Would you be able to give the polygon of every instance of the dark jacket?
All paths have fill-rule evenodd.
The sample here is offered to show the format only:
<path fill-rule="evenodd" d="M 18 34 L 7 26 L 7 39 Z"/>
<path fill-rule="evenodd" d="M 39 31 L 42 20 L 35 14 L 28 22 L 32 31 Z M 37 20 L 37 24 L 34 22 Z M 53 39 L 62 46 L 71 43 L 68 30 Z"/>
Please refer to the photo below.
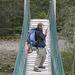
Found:
<path fill-rule="evenodd" d="M 35 32 L 36 36 L 35 37 L 37 42 L 39 43 L 35 46 L 38 47 L 45 47 L 46 46 L 45 41 L 46 34 L 45 36 L 40 28 L 37 28 L 36 30 L 36 34 Z"/>

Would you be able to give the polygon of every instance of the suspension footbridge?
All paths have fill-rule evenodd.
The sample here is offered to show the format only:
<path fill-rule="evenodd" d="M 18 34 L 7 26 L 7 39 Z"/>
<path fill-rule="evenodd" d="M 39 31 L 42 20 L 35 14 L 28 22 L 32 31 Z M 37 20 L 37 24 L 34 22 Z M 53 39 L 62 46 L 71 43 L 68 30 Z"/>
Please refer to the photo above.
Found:
<path fill-rule="evenodd" d="M 17 56 L 15 65 L 13 73 L 13 75 L 65 75 L 64 73 L 63 66 L 61 58 L 59 49 L 57 36 L 56 25 L 54 10 L 54 3 L 53 1 L 55 0 L 50 0 L 50 4 L 49 15 L 49 19 L 31 19 L 30 13 L 30 9 L 29 2 L 30 4 L 29 0 L 26 0 L 25 7 L 24 18 L 23 23 L 21 36 L 19 48 Z M 25 52 L 25 44 L 27 40 L 28 36 L 28 30 L 31 28 L 36 27 L 39 22 L 43 23 L 45 25 L 44 28 L 44 32 L 48 27 L 48 33 L 46 39 L 46 48 L 47 54 L 46 59 L 44 64 L 46 67 L 45 69 L 41 69 L 41 72 L 37 73 L 39 72 L 34 72 L 33 69 L 34 63 L 36 56 L 36 51 L 33 51 L 33 53 L 27 55 Z"/>

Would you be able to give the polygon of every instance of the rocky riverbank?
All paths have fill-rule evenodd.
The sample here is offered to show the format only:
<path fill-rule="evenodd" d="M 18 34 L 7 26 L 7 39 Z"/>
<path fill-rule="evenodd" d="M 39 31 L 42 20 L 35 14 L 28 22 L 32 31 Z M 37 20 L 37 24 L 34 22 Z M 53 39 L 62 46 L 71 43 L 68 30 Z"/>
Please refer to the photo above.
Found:
<path fill-rule="evenodd" d="M 9 73 L 9 75 L 12 75 L 12 73 L 15 65 L 16 57 L 17 56 L 17 53 L 19 48 L 19 44 L 20 44 L 20 39 L 12 39 L 12 40 L 2 40 L 2 39 L 0 40 L 0 65 L 1 67 L 0 67 L 0 70 L 1 72 L 8 72 Z M 60 48 L 60 50 L 64 50 L 65 47 L 66 47 L 64 43 L 66 41 L 64 39 L 59 39 L 58 42 L 59 43 L 59 48 Z M 2 65 L 2 66 L 1 66 Z"/>

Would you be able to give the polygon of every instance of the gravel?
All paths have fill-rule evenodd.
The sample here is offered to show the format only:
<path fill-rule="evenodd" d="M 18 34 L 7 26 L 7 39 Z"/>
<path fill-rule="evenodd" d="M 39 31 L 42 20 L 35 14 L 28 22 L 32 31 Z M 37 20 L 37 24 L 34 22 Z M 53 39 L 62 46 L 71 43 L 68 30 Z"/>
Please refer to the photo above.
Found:
<path fill-rule="evenodd" d="M 11 51 L 9 50 L 13 51 L 16 51 L 17 52 L 19 48 L 20 40 L 19 39 L 16 39 L 12 40 L 4 40 L 0 41 L 0 50 Z"/>
<path fill-rule="evenodd" d="M 3 50 L 8 51 L 16 51 L 17 52 L 19 48 L 20 40 L 21 39 L 14 39 L 12 40 L 6 40 L 0 41 L 0 50 L 2 50 L 5 51 Z M 60 50 L 64 50 L 65 47 L 66 49 L 65 43 L 64 45 L 65 40 L 63 39 L 59 39 L 58 41 Z"/>
<path fill-rule="evenodd" d="M 65 40 L 63 39 L 59 39 L 58 42 L 60 51 L 64 51 L 65 47 L 66 49 Z"/>

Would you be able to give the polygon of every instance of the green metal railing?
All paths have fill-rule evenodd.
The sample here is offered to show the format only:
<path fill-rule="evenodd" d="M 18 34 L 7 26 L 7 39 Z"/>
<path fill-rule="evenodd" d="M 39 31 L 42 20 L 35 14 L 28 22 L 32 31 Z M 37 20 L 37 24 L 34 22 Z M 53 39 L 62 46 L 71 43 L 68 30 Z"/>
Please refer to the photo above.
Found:
<path fill-rule="evenodd" d="M 50 3 L 50 10 L 49 15 L 50 29 L 50 37 L 51 41 L 50 45 L 51 49 L 51 56 L 52 70 L 52 75 L 66 75 L 64 73 L 63 66 L 61 58 L 59 49 L 57 36 L 56 23 L 55 19 L 54 6 L 54 2 L 53 1 L 55 0 L 51 0 Z"/>
<path fill-rule="evenodd" d="M 16 61 L 14 70 L 13 75 L 25 75 L 26 71 L 25 73 L 26 69 L 26 64 L 27 56 L 25 52 L 25 44 L 28 36 L 28 32 L 30 24 L 30 11 L 29 0 L 26 0 L 25 10 L 23 23 L 22 30 L 20 43 L 19 47 L 19 51 L 18 52 Z"/>

